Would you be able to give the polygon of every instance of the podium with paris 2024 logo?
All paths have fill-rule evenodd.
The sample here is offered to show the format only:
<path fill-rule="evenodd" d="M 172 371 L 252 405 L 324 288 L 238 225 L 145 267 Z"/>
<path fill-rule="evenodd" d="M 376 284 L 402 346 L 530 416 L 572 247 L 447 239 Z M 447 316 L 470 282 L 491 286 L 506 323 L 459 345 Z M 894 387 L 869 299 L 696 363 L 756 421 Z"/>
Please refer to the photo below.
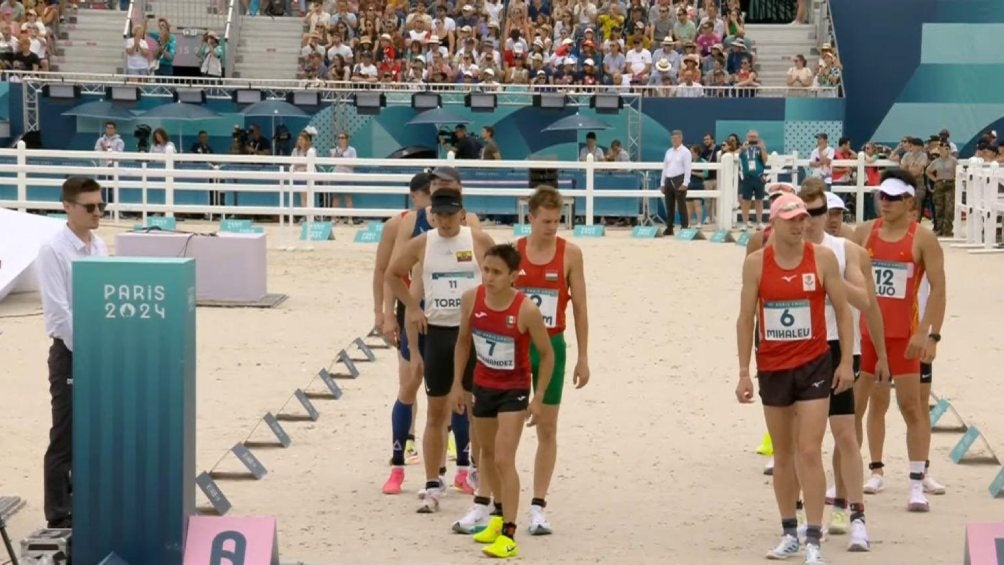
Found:
<path fill-rule="evenodd" d="M 128 563 L 153 565 L 181 563 L 187 521 L 195 510 L 195 421 L 196 321 L 195 260 L 122 257 L 85 259 L 73 263 L 74 346 L 73 351 L 73 562 L 97 563 L 113 552 Z"/>

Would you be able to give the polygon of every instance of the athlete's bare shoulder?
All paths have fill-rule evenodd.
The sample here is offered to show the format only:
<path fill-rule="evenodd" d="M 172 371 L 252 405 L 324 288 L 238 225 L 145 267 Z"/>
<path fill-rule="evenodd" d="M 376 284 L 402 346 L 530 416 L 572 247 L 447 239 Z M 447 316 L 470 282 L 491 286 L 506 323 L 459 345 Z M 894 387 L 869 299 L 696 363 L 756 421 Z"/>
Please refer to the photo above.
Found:
<path fill-rule="evenodd" d="M 565 257 L 567 261 L 568 259 L 575 260 L 581 262 L 583 261 L 583 253 L 581 247 L 577 244 L 573 242 L 566 239 L 565 242 Z"/>
<path fill-rule="evenodd" d="M 864 246 L 867 240 L 868 234 L 872 231 L 875 221 L 876 220 L 869 220 L 857 225 L 854 229 L 853 235 L 851 239 L 858 245 Z"/>
<path fill-rule="evenodd" d="M 751 235 L 746 245 L 746 254 L 749 255 L 757 251 L 762 249 L 764 245 L 764 231 L 758 231 Z"/>
<path fill-rule="evenodd" d="M 856 232 L 854 228 L 846 224 L 841 224 L 839 236 L 853 242 L 855 237 Z"/>
<path fill-rule="evenodd" d="M 471 212 L 467 212 L 464 219 L 464 224 L 470 227 L 474 230 L 482 230 L 483 228 L 479 219 L 477 215 Z"/>

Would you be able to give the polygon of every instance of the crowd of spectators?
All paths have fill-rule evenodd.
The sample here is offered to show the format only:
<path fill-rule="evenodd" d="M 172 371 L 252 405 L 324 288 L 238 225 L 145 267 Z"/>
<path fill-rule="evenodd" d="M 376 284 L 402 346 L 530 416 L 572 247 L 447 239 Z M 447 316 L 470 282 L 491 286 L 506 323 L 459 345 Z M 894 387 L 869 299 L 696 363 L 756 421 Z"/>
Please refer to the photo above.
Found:
<path fill-rule="evenodd" d="M 818 96 L 822 94 L 836 96 L 842 81 L 843 66 L 835 50 L 830 43 L 824 43 L 821 48 L 819 61 L 815 71 L 810 67 L 804 55 L 800 54 L 794 56 L 792 60 L 793 66 L 789 68 L 786 74 L 786 85 L 791 88 L 788 95 L 795 96 L 804 95 L 811 92 Z"/>
<path fill-rule="evenodd" d="M 50 67 L 50 55 L 55 46 L 56 37 L 55 27 L 59 22 L 62 12 L 61 3 L 44 2 L 40 0 L 0 0 L 0 70 L 35 71 L 47 71 Z"/>
<path fill-rule="evenodd" d="M 407 0 L 313 0 L 302 15 L 304 24 L 300 64 L 304 83 L 317 86 L 338 82 L 370 84 L 394 82 L 414 85 L 461 84 L 488 91 L 499 85 L 522 85 L 543 88 L 559 85 L 588 87 L 603 86 L 640 90 L 654 96 L 754 96 L 759 85 L 753 41 L 747 35 L 739 0 L 704 0 L 697 6 L 693 0 L 512 0 L 422 0 L 410 5 Z"/>

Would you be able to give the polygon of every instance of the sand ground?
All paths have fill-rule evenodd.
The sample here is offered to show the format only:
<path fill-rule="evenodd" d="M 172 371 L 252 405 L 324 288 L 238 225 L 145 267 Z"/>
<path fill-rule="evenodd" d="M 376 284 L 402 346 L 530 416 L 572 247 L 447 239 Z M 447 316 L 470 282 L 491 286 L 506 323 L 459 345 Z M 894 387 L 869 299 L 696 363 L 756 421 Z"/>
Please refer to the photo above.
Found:
<path fill-rule="evenodd" d="M 735 402 L 735 320 L 742 249 L 736 245 L 666 240 L 630 240 L 626 232 L 611 232 L 606 238 L 583 240 L 590 297 L 592 382 L 584 390 L 566 390 L 559 432 L 559 459 L 548 510 L 556 534 L 546 537 L 519 536 L 523 563 L 615 563 L 724 564 L 760 562 L 780 530 L 768 476 L 760 475 L 764 459 L 752 453 L 764 430 L 760 405 L 740 406 Z M 317 564 L 358 563 L 469 563 L 481 558 L 476 544 L 448 529 L 467 510 L 470 500 L 455 491 L 444 499 L 440 515 L 417 515 L 415 492 L 423 483 L 419 466 L 409 467 L 405 493 L 392 498 L 379 493 L 388 470 L 390 409 L 397 389 L 395 357 L 383 349 L 375 363 L 363 363 L 359 380 L 342 382 L 345 394 L 341 400 L 317 400 L 321 416 L 316 423 L 285 423 L 294 443 L 290 448 L 256 451 L 270 473 L 261 482 L 221 482 L 236 515 L 276 515 L 282 559 Z M 212 467 L 230 446 L 246 437 L 266 411 L 275 411 L 342 348 L 369 330 L 372 320 L 369 282 L 375 246 L 351 243 L 352 228 L 338 226 L 337 241 L 314 243 L 312 251 L 269 251 L 269 291 L 289 294 L 288 302 L 273 310 L 198 308 L 198 471 Z M 865 499 L 873 547 L 871 554 L 845 554 L 846 537 L 830 537 L 823 549 L 832 563 L 960 563 L 966 522 L 1001 520 L 1004 502 L 990 498 L 987 489 L 998 467 L 953 464 L 947 456 L 960 434 L 936 433 L 932 443 L 932 473 L 949 487 L 948 495 L 933 498 L 930 515 L 905 513 L 907 483 L 903 424 L 894 406 L 889 415 L 886 463 L 891 481 L 885 493 Z M 946 252 L 949 307 L 935 372 L 934 391 L 950 399 L 968 423 L 975 423 L 1004 456 L 1004 380 L 995 377 L 1004 357 L 999 331 L 1004 305 L 999 296 L 1004 264 L 999 256 L 973 256 L 952 248 Z M 29 503 L 9 524 L 15 541 L 42 524 L 42 456 L 46 446 L 49 418 L 45 360 L 47 347 L 37 295 L 15 295 L 0 306 L 0 495 L 20 495 Z M 518 457 L 524 483 L 520 515 L 525 517 L 535 437 L 528 429 Z M 491 229 L 497 241 L 512 239 L 510 230 Z M 239 470 L 236 460 L 227 456 L 218 469 Z M 117 228 L 108 226 L 101 232 L 112 245 Z M 184 222 L 181 229 L 212 227 Z M 252 439 L 268 439 L 260 426 Z"/>

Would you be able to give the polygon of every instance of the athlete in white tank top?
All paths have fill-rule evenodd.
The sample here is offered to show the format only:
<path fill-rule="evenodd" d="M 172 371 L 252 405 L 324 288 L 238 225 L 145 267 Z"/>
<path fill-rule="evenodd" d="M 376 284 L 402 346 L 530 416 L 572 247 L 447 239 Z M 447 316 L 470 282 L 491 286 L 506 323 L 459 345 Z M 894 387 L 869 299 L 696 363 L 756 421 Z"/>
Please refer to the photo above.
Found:
<path fill-rule="evenodd" d="M 833 236 L 825 232 L 822 245 L 833 251 L 836 256 L 840 270 L 846 281 L 846 239 Z M 827 341 L 839 340 L 835 312 L 827 299 L 826 311 Z M 860 316 L 860 312 L 856 309 L 851 307 L 852 314 L 854 322 L 854 355 L 860 355 L 861 351 Z"/>
<path fill-rule="evenodd" d="M 461 315 L 460 302 L 464 292 L 479 285 L 481 281 L 481 273 L 474 249 L 474 244 L 471 228 L 463 225 L 456 236 L 447 238 L 443 237 L 434 229 L 425 233 L 427 238 L 422 266 L 425 306 L 425 313 L 430 325 L 445 327 L 459 327 Z"/>

